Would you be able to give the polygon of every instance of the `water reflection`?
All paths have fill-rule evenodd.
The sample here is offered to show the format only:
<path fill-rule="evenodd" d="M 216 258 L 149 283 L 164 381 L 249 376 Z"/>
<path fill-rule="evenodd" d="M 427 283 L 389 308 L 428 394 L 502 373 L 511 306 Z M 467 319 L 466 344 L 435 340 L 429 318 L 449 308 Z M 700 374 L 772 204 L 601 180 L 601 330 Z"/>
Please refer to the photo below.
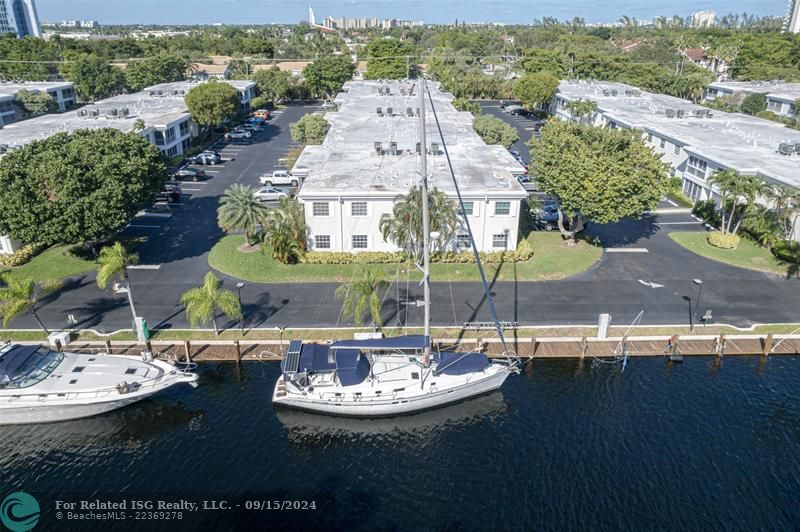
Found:
<path fill-rule="evenodd" d="M 496 391 L 489 394 L 437 409 L 400 417 L 370 419 L 338 417 L 316 414 L 299 410 L 275 407 L 276 416 L 286 429 L 289 439 L 294 443 L 312 445 L 333 440 L 392 435 L 400 435 L 410 437 L 426 438 L 436 433 L 454 428 L 462 428 L 487 420 L 491 420 L 503 414 L 508 408 L 501 391 Z"/>

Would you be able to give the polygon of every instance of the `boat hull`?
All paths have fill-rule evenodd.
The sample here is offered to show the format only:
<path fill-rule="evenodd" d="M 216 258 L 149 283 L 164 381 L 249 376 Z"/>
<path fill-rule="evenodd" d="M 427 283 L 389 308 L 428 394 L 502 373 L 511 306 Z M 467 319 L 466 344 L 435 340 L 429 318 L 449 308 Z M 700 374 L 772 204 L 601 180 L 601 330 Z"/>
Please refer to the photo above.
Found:
<path fill-rule="evenodd" d="M 495 391 L 501 387 L 511 372 L 504 366 L 491 373 L 454 388 L 433 392 L 421 393 L 417 396 L 409 396 L 379 400 L 348 401 L 342 400 L 322 400 L 296 394 L 290 394 L 279 396 L 277 383 L 273 396 L 273 404 L 280 407 L 288 407 L 313 412 L 346 417 L 359 417 L 370 418 L 400 416 L 438 408 Z"/>
<path fill-rule="evenodd" d="M 0 425 L 34 424 L 67 421 L 95 416 L 118 409 L 145 399 L 158 392 L 154 391 L 145 395 L 104 402 L 100 403 L 59 405 L 27 405 L 10 408 L 4 408 L 0 413 Z"/>

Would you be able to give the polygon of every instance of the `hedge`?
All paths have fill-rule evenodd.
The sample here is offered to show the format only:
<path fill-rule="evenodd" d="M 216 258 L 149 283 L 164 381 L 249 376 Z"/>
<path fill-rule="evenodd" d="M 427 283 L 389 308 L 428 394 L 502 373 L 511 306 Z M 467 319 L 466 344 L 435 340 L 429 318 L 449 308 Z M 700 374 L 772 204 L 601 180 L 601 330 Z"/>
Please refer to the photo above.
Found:
<path fill-rule="evenodd" d="M 11 267 L 20 266 L 30 261 L 36 254 L 40 247 L 32 243 L 21 247 L 15 252 L 11 254 L 0 254 L 0 266 Z"/>
<path fill-rule="evenodd" d="M 707 238 L 709 244 L 722 249 L 735 249 L 738 245 L 740 241 L 740 236 L 733 234 L 724 234 L 720 231 L 710 232 Z"/>

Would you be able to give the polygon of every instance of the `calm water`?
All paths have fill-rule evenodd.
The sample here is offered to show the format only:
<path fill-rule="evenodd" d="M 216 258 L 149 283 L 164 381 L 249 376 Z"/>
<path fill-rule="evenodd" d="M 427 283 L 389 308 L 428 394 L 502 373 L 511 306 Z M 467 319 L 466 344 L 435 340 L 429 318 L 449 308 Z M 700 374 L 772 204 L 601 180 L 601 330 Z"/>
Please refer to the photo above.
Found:
<path fill-rule="evenodd" d="M 586 363 L 581 370 L 576 360 L 536 361 L 519 376 L 510 378 L 502 392 L 441 410 L 393 421 L 352 421 L 273 410 L 269 397 L 279 369 L 275 363 L 247 363 L 238 374 L 234 365 L 203 365 L 199 389 L 175 388 L 155 399 L 99 418 L 41 427 L 0 428 L 0 495 L 22 489 L 39 498 L 43 514 L 38 529 L 180 529 L 227 530 L 269 526 L 280 529 L 447 530 L 538 529 L 648 530 L 793 529 L 800 527 L 800 357 L 774 357 L 766 362 L 755 358 L 726 358 L 719 367 L 712 358 L 694 358 L 671 368 L 660 359 L 633 359 L 623 374 L 611 365 Z M 168 523 L 55 521 L 52 503 L 55 498 L 228 500 L 233 505 L 249 499 L 299 499 L 316 501 L 317 511 L 292 512 L 231 510 L 184 513 L 184 521 Z"/>

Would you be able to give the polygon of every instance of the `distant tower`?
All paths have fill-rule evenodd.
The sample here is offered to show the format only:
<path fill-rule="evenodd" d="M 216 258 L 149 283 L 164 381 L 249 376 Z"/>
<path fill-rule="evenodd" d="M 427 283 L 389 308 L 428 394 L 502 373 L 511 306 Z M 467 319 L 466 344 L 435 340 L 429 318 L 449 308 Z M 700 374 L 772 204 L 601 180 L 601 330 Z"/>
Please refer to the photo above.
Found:
<path fill-rule="evenodd" d="M 37 37 L 41 36 L 39 21 L 36 7 L 33 0 L 0 0 L 0 33 L 16 33 L 18 37 L 32 36 Z"/>
<path fill-rule="evenodd" d="M 316 25 L 315 16 L 313 9 L 309 2 L 308 9 L 308 21 L 309 25 L 313 26 Z"/>
<path fill-rule="evenodd" d="M 800 0 L 790 0 L 789 5 L 785 19 L 785 30 L 792 33 L 800 33 Z"/>

